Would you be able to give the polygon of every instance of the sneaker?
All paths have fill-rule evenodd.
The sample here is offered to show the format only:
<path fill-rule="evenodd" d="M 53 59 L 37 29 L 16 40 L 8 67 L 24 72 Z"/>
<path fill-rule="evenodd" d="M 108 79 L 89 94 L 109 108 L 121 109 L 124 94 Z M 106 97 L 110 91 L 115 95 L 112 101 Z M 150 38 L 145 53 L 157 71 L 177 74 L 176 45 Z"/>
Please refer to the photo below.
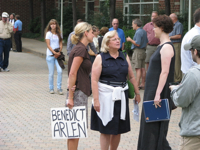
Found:
<path fill-rule="evenodd" d="M 62 89 L 57 89 L 57 91 L 59 95 L 63 95 L 63 93 Z"/>
<path fill-rule="evenodd" d="M 8 72 L 11 71 L 7 68 L 3 69 L 4 72 Z"/>
<path fill-rule="evenodd" d="M 54 94 L 54 90 L 52 89 L 48 92 L 50 92 L 50 94 Z"/>

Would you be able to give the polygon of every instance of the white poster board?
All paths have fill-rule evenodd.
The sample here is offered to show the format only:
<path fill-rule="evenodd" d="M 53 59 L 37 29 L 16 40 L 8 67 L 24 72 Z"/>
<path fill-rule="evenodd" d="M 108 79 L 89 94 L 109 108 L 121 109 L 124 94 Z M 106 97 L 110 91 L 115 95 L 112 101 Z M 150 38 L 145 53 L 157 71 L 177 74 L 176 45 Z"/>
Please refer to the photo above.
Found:
<path fill-rule="evenodd" d="M 87 127 L 86 114 L 86 110 L 85 106 L 80 106 L 76 107 L 73 107 L 73 109 L 69 109 L 68 107 L 58 108 L 51 108 L 50 115 L 51 113 L 51 122 L 52 138 L 55 139 L 63 139 L 82 138 L 86 138 L 87 136 Z"/>

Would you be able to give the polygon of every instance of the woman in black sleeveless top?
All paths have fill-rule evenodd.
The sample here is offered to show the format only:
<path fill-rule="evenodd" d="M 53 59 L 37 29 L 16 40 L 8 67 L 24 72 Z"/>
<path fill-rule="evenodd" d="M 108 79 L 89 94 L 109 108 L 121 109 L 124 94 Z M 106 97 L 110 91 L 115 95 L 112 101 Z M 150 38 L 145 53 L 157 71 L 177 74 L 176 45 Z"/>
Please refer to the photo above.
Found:
<path fill-rule="evenodd" d="M 174 48 L 169 38 L 169 34 L 173 29 L 173 23 L 171 19 L 167 15 L 163 15 L 153 19 L 154 27 L 155 37 L 159 38 L 161 42 L 157 49 L 151 57 L 150 60 L 149 67 L 147 72 L 145 89 L 143 102 L 144 101 L 154 100 L 154 104 L 156 108 L 160 107 L 159 103 L 163 98 L 167 98 L 169 101 L 170 109 L 170 113 L 173 103 L 170 97 L 169 82 L 173 82 L 174 76 L 174 64 L 175 56 L 174 58 L 175 53 Z M 169 121 L 163 121 L 148 123 L 145 122 L 144 111 L 142 110 L 140 129 L 138 144 L 138 150 L 172 150 L 166 138 L 167 134 Z"/>
<path fill-rule="evenodd" d="M 130 131 L 130 124 L 129 109 L 128 104 L 129 106 L 128 91 L 128 86 L 126 83 L 128 73 L 129 75 L 129 79 L 134 86 L 136 95 L 135 99 L 139 104 L 140 100 L 139 90 L 132 70 L 130 61 L 128 56 L 125 57 L 121 51 L 119 51 L 120 45 L 120 39 L 116 31 L 107 32 L 102 41 L 101 54 L 97 56 L 93 64 L 92 69 L 92 82 L 93 104 L 91 112 L 91 129 L 97 131 L 101 133 L 100 137 L 100 141 L 101 149 L 106 150 L 110 149 L 112 150 L 116 150 L 119 144 L 120 140 L 120 134 Z"/>

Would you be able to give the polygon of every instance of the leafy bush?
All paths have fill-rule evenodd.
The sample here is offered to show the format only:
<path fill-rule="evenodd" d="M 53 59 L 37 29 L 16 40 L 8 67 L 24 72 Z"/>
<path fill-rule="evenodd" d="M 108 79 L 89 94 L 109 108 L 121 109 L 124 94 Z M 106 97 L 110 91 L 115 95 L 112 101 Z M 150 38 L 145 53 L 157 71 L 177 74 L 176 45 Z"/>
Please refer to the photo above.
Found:
<path fill-rule="evenodd" d="M 63 35 L 64 41 L 67 41 L 68 36 L 73 30 L 73 16 L 72 7 L 70 6 L 66 7 L 63 7 Z M 23 37 L 30 38 L 38 38 L 40 36 L 41 28 L 41 17 L 38 17 L 31 21 L 31 23 L 29 25 L 29 29 L 31 33 L 23 33 Z M 51 19 L 56 19 L 60 25 L 61 20 L 60 13 L 61 15 L 61 10 L 55 9 L 51 9 L 47 10 L 48 13 L 46 15 L 46 23 L 45 27 Z M 82 14 L 81 16 L 78 10 L 77 11 L 77 18 L 79 19 L 83 19 L 84 21 L 84 17 Z"/>
<path fill-rule="evenodd" d="M 68 7 L 63 7 L 63 38 L 66 43 L 68 36 L 73 30 L 73 14 L 72 7 L 70 6 L 66 6 Z M 60 14 L 61 14 L 61 10 L 57 10 L 56 17 L 55 17 L 59 24 L 61 23 L 61 19 Z M 83 19 L 84 21 L 84 17 L 82 14 L 81 16 L 78 10 L 76 11 L 77 15 L 77 19 Z"/>
<path fill-rule="evenodd" d="M 90 10 L 90 14 L 88 15 L 88 19 L 86 21 L 91 24 L 94 25 L 98 26 L 99 28 L 104 27 L 108 27 L 109 29 L 110 25 L 110 17 L 109 6 L 109 2 L 110 1 L 106 0 L 100 8 L 100 12 L 95 12 Z M 122 27 L 127 25 L 127 21 L 125 20 L 124 20 L 123 16 L 123 12 L 120 8 L 116 8 L 115 13 L 115 18 L 118 18 L 119 22 L 119 28 L 123 28 Z"/>
<path fill-rule="evenodd" d="M 178 18 L 179 22 L 183 24 L 183 36 L 187 33 L 188 29 L 188 13 L 187 12 L 183 14 L 181 14 Z M 193 21 L 191 26 L 192 28 L 194 24 Z"/>
<path fill-rule="evenodd" d="M 131 38 L 133 38 L 135 33 L 135 30 L 131 29 L 128 29 L 124 27 L 122 28 L 125 34 L 125 37 L 129 37 L 128 36 Z M 129 56 L 131 56 L 133 52 L 131 49 L 132 42 L 131 44 L 131 42 L 127 42 L 126 40 L 125 45 L 125 49 L 127 52 Z"/>
<path fill-rule="evenodd" d="M 104 27 L 109 27 L 109 16 L 107 15 L 103 15 L 105 14 L 99 12 L 97 13 L 92 14 L 94 15 L 90 14 L 90 16 L 87 21 L 89 23 L 92 25 L 95 25 L 99 27 L 99 28 Z"/>
<path fill-rule="evenodd" d="M 109 8 L 109 1 L 105 0 L 107 1 L 101 2 L 104 3 L 100 6 L 100 10 L 99 12 L 95 12 L 90 10 L 88 16 L 87 20 L 86 21 L 92 25 L 95 25 L 99 27 L 99 28 L 104 27 L 109 27 L 110 23 Z"/>
<path fill-rule="evenodd" d="M 31 22 L 28 27 L 29 27 L 29 30 L 33 33 L 40 33 L 41 31 L 41 17 L 36 17 L 35 19 L 31 20 Z"/>
<path fill-rule="evenodd" d="M 22 37 L 27 38 L 38 38 L 40 35 L 40 33 L 24 33 L 23 32 Z"/>

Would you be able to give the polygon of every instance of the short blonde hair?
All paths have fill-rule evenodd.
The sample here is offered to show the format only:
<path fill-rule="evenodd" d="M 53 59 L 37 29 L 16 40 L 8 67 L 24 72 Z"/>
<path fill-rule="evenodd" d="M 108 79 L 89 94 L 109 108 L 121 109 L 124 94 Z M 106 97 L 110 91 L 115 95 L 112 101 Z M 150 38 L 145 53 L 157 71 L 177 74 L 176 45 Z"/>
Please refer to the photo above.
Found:
<path fill-rule="evenodd" d="M 110 52 L 109 51 L 109 46 L 108 48 L 109 40 L 116 35 L 118 35 L 117 31 L 115 30 L 111 31 L 108 32 L 104 35 L 101 47 L 101 50 L 100 51 L 104 53 Z"/>
<path fill-rule="evenodd" d="M 74 33 L 71 37 L 72 44 L 77 44 L 83 37 L 85 31 L 89 32 L 92 28 L 92 26 L 86 22 L 82 22 L 78 24 L 77 24 L 74 29 L 75 35 Z"/>

